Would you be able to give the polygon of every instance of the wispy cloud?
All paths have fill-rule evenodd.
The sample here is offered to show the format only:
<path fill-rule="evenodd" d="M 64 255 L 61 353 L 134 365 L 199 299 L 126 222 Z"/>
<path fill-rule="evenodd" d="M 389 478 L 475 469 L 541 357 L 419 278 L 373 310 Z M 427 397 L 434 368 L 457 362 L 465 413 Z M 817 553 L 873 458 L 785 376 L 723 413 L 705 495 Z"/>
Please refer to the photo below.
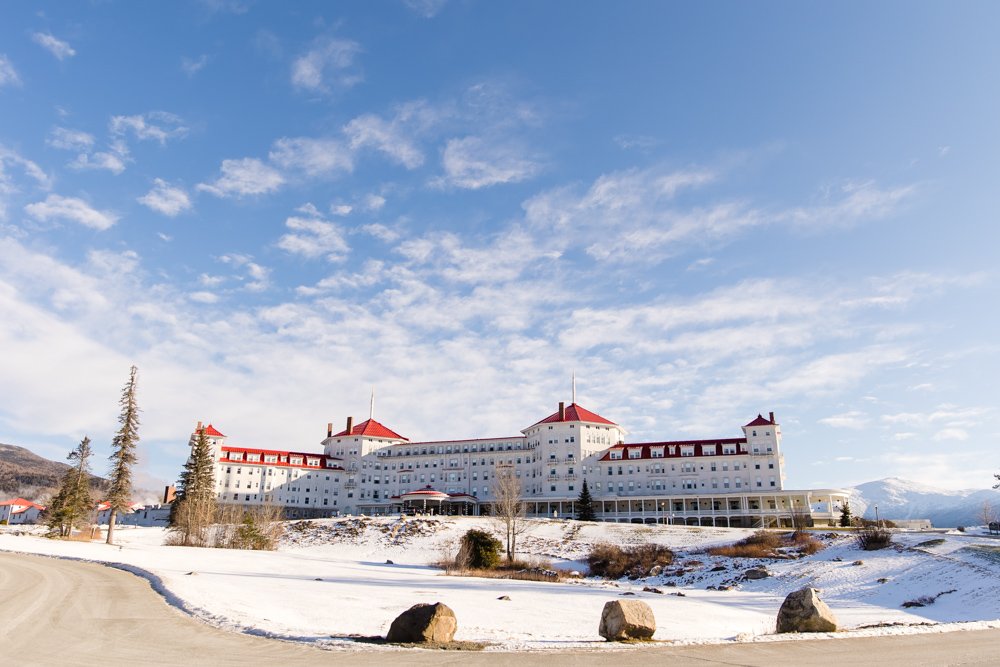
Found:
<path fill-rule="evenodd" d="M 67 165 L 72 169 L 81 170 L 102 170 L 109 171 L 117 175 L 125 171 L 128 158 L 128 153 L 124 153 L 104 151 L 99 151 L 91 153 L 79 153 L 76 158 Z"/>
<path fill-rule="evenodd" d="M 63 127 L 55 127 L 51 131 L 46 139 L 46 144 L 52 147 L 64 150 L 89 150 L 95 144 L 95 139 L 93 135 L 79 130 L 75 130 Z"/>
<path fill-rule="evenodd" d="M 354 41 L 329 37 L 322 37 L 314 40 L 309 50 L 293 61 L 291 72 L 291 81 L 294 87 L 311 92 L 327 93 L 352 87 L 361 81 L 363 78 L 354 61 L 361 50 L 360 45 Z"/>
<path fill-rule="evenodd" d="M 17 86 L 21 85 L 21 80 L 16 70 L 13 65 L 5 54 L 0 54 L 0 87 L 7 86 Z"/>
<path fill-rule="evenodd" d="M 350 146 L 354 150 L 370 147 L 383 153 L 393 161 L 409 169 L 413 169 L 423 164 L 424 160 L 423 154 L 408 132 L 403 129 L 405 121 L 397 118 L 390 122 L 372 114 L 365 114 L 354 119 L 345 126 L 344 132 L 350 142 Z"/>
<path fill-rule="evenodd" d="M 285 179 L 279 171 L 255 158 L 224 159 L 220 167 L 221 175 L 212 183 L 201 183 L 196 186 L 196 190 L 208 192 L 218 197 L 242 197 L 266 194 L 277 190 L 285 183 Z"/>
<path fill-rule="evenodd" d="M 33 41 L 44 48 L 60 61 L 76 55 L 76 51 L 66 42 L 57 38 L 49 33 L 35 32 L 32 36 Z"/>
<path fill-rule="evenodd" d="M 282 138 L 275 141 L 268 157 L 275 164 L 286 170 L 298 170 L 311 177 L 332 176 L 342 173 L 350 172 L 353 168 L 352 154 L 342 143 L 334 139 L 299 138 Z"/>
<path fill-rule="evenodd" d="M 186 191 L 182 188 L 171 185 L 163 179 L 156 178 L 152 189 L 137 200 L 144 205 L 169 217 L 174 217 L 183 212 L 191 210 L 192 204 Z"/>
<path fill-rule="evenodd" d="M 209 58 L 207 54 L 202 54 L 195 58 L 182 57 L 181 62 L 181 70 L 190 77 L 192 77 L 203 69 L 209 63 Z"/>
<path fill-rule="evenodd" d="M 425 18 L 432 18 L 442 11 L 448 0 L 403 0 L 403 4 L 412 11 Z"/>
<path fill-rule="evenodd" d="M 476 136 L 451 139 L 446 143 L 442 156 L 443 176 L 433 182 L 442 187 L 455 187 L 474 190 L 501 184 L 521 182 L 541 172 L 541 164 L 531 156 L 529 151 L 523 146 L 513 145 L 506 141 L 490 140 Z"/>
<path fill-rule="evenodd" d="M 25 207 L 25 211 L 35 219 L 45 222 L 60 220 L 68 220 L 101 231 L 107 230 L 117 222 L 118 216 L 109 211 L 95 209 L 82 199 L 71 197 L 65 197 L 55 194 L 51 194 L 43 201 L 30 204 Z"/>
<path fill-rule="evenodd" d="M 854 430 L 861 430 L 867 428 L 869 421 L 868 417 L 863 413 L 856 411 L 849 412 L 818 419 L 819 423 L 836 428 L 844 428 Z"/>
<path fill-rule="evenodd" d="M 343 261 L 350 249 L 339 226 L 324 219 L 316 208 L 311 204 L 307 204 L 297 210 L 301 215 L 288 217 L 284 223 L 290 231 L 279 239 L 277 246 L 287 252 L 312 259 L 323 257 L 332 262 Z"/>
<path fill-rule="evenodd" d="M 109 124 L 111 133 L 118 136 L 130 135 L 140 140 L 154 140 L 162 145 L 166 144 L 168 140 L 185 136 L 189 131 L 181 118 L 172 113 L 160 111 L 154 111 L 143 114 L 131 115 L 117 115 L 112 117 Z"/>

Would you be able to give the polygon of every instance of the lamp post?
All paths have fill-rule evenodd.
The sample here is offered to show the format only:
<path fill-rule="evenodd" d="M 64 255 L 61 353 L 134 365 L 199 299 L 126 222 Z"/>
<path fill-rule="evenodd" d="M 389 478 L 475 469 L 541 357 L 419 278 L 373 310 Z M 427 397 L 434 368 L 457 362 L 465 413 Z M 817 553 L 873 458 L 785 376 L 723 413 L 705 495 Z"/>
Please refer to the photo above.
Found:
<path fill-rule="evenodd" d="M 880 527 L 880 525 L 878 513 L 878 506 L 874 504 L 875 519 L 876 523 L 876 527 Z"/>

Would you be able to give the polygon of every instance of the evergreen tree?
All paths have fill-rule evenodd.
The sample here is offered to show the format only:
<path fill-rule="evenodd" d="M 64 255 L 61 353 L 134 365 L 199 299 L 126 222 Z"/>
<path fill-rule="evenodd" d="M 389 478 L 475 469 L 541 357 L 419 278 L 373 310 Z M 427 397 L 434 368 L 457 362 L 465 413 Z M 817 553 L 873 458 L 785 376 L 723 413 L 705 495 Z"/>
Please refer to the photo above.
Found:
<path fill-rule="evenodd" d="M 851 510 L 848 501 L 845 501 L 843 505 L 840 520 L 840 527 L 850 527 L 852 524 L 852 519 L 853 521 Z"/>
<path fill-rule="evenodd" d="M 581 521 L 596 521 L 596 515 L 591 494 L 586 480 L 584 480 L 582 489 L 576 502 L 577 512 L 577 519 Z"/>
<path fill-rule="evenodd" d="M 110 476 L 110 484 L 106 500 L 110 507 L 107 544 L 113 544 L 113 535 L 117 514 L 129 507 L 132 491 L 132 468 L 137 459 L 136 448 L 138 442 L 139 410 L 136 401 L 137 368 L 133 365 L 130 369 L 130 377 L 123 390 L 120 401 L 121 411 L 119 418 L 120 427 L 113 440 L 111 457 L 112 465 Z"/>
<path fill-rule="evenodd" d="M 89 459 L 91 455 L 90 439 L 85 437 L 80 443 L 67 457 L 69 461 L 75 461 L 75 465 L 64 475 L 59 490 L 46 509 L 47 525 L 61 536 L 69 536 L 74 528 L 85 520 L 94 507 L 90 491 L 90 482 Z"/>
<path fill-rule="evenodd" d="M 181 544 L 186 546 L 203 544 L 205 540 L 205 532 L 215 515 L 216 499 L 214 480 L 214 459 L 204 429 L 201 429 L 179 479 L 176 495 L 171 507 L 170 524 L 173 531 L 181 536 Z"/>

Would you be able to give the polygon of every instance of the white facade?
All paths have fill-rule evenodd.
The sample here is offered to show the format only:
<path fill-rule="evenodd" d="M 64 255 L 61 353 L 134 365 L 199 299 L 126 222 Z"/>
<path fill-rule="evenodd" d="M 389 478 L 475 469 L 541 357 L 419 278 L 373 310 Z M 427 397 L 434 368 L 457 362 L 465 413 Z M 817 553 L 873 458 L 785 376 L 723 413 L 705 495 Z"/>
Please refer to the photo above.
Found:
<path fill-rule="evenodd" d="M 822 521 L 837 519 L 844 494 L 838 491 L 789 491 L 784 488 L 784 460 L 781 450 L 781 430 L 773 415 L 757 418 L 742 427 L 743 437 L 625 444 L 626 431 L 616 424 L 573 403 L 568 406 L 560 403 L 558 411 L 513 436 L 449 441 L 412 442 L 371 418 L 355 425 L 349 417 L 345 429 L 335 434 L 330 423 L 321 453 L 266 450 L 227 446 L 223 435 L 210 425 L 204 429 L 216 460 L 216 486 L 220 502 L 248 505 L 270 503 L 284 507 L 288 516 L 328 516 L 358 513 L 381 514 L 409 510 L 488 514 L 497 468 L 510 467 L 520 480 L 529 512 L 536 515 L 569 515 L 586 479 L 600 518 L 626 521 L 692 523 L 715 525 L 765 525 L 788 522 L 794 513 Z M 198 428 L 189 441 L 193 447 Z"/>
<path fill-rule="evenodd" d="M 0 521 L 8 525 L 27 524 L 33 524 L 37 522 L 40 515 L 45 508 L 42 506 L 22 498 L 17 498 L 0 503 Z"/>

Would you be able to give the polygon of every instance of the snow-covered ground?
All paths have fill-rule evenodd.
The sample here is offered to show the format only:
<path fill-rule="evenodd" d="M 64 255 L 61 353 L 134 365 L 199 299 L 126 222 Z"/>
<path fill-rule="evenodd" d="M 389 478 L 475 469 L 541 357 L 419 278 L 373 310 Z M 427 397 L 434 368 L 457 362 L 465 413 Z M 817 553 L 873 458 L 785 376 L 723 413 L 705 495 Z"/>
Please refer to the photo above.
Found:
<path fill-rule="evenodd" d="M 825 537 L 828 547 L 811 556 L 793 560 L 752 560 L 713 557 L 704 552 L 705 547 L 733 542 L 752 531 L 736 529 L 649 526 L 540 520 L 519 540 L 519 555 L 548 559 L 559 568 L 585 570 L 582 561 L 592 545 L 601 542 L 632 544 L 656 542 L 670 546 L 679 556 L 664 575 L 637 581 L 606 582 L 587 578 L 556 583 L 449 577 L 430 564 L 454 552 L 459 537 L 471 527 L 494 529 L 489 520 L 476 518 L 356 518 L 291 524 L 277 552 L 255 552 L 161 546 L 165 532 L 159 528 L 120 528 L 115 534 L 121 546 L 52 540 L 9 527 L 0 532 L 0 550 L 63 556 L 119 564 L 146 576 L 172 603 L 209 622 L 226 628 L 361 649 L 372 647 L 337 637 L 384 635 L 395 616 L 415 603 L 442 601 L 454 609 L 460 625 L 455 639 L 488 643 L 498 649 L 606 647 L 597 632 L 603 603 L 629 592 L 651 605 L 659 624 L 655 639 L 682 642 L 772 641 L 777 610 L 786 594 L 804 586 L 818 587 L 848 636 L 1000 627 L 1000 540 L 969 534 L 899 533 L 893 548 L 872 552 L 860 551 L 849 536 Z M 752 566 L 765 566 L 772 577 L 743 582 L 741 574 Z M 904 609 L 903 602 L 940 595 L 933 603 Z M 937 538 L 941 544 L 917 546 Z M 663 593 L 642 591 L 647 586 Z"/>

